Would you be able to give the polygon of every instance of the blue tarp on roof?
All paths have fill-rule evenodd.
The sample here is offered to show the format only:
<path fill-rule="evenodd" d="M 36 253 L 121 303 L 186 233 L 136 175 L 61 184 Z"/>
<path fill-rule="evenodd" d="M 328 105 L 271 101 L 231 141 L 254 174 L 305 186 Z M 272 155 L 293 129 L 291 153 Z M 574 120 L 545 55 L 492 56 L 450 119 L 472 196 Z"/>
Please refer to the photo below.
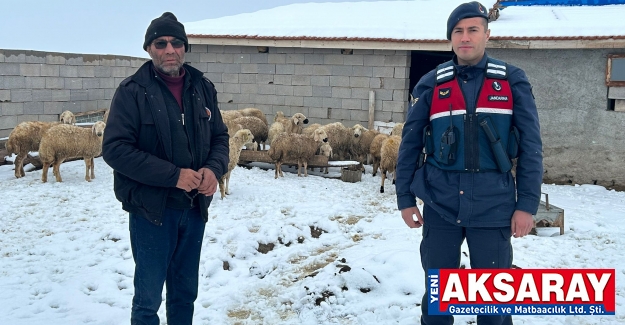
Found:
<path fill-rule="evenodd" d="M 505 7 L 508 6 L 521 6 L 544 5 L 551 5 L 574 6 L 600 6 L 604 5 L 625 4 L 625 0 L 500 0 L 500 4 Z"/>

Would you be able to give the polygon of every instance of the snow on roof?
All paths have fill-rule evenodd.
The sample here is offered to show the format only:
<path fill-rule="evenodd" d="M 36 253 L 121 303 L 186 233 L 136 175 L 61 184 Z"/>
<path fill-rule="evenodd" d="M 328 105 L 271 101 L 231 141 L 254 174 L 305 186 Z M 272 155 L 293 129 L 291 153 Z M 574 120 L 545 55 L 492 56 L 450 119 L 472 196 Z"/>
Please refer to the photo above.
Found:
<path fill-rule="evenodd" d="M 454 7 L 468 0 L 414 0 L 412 1 L 395 1 L 293 4 L 255 12 L 185 23 L 185 28 L 190 37 L 227 38 L 286 39 L 333 39 L 422 42 L 445 42 L 447 18 Z M 538 39 L 621 38 L 625 38 L 625 5 L 608 5 L 606 6 L 553 6 L 507 7 L 500 10 L 500 17 L 489 25 L 493 39 L 510 39 L 521 38 Z M 481 1 L 488 8 L 493 8 L 497 0 Z"/>

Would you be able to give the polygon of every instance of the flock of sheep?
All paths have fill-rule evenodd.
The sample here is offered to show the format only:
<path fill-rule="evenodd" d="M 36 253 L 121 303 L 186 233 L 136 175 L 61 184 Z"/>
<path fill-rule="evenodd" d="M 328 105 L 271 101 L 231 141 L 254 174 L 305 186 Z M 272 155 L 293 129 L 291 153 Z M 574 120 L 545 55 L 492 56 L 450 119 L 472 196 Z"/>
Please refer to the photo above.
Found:
<path fill-rule="evenodd" d="M 270 145 L 267 155 L 275 162 L 275 178 L 283 176 L 281 169 L 282 164 L 287 161 L 298 163 L 298 176 L 302 175 L 307 176 L 307 163 L 317 154 L 324 155 L 333 160 L 344 160 L 349 159 L 359 161 L 362 172 L 369 156 L 373 162 L 373 175 L 375 176 L 379 167 L 381 174 L 381 183 L 380 192 L 384 193 L 384 184 L 387 172 L 395 174 L 399 146 L 404 123 L 397 124 L 389 135 L 381 133 L 375 130 L 369 130 L 358 124 L 349 128 L 338 122 L 323 125 L 315 123 L 304 127 L 308 123 L 308 119 L 301 113 L 296 113 L 291 117 L 287 117 L 281 112 L 277 112 L 273 122 L 270 126 L 263 112 L 256 108 L 246 108 L 239 110 L 221 111 L 224 122 L 228 128 L 231 137 L 237 137 L 238 132 L 243 130 L 248 131 L 252 134 L 251 146 L 254 150 L 265 149 L 265 143 Z M 223 183 L 227 184 L 230 173 L 238 161 L 244 144 L 241 140 L 235 141 L 231 138 L 230 145 L 230 166 L 225 180 L 220 180 L 220 188 L 222 196 L 228 194 L 227 185 L 222 189 Z"/>
<path fill-rule="evenodd" d="M 16 178 L 25 177 L 23 163 L 29 152 L 39 151 L 39 157 L 43 167 L 42 182 L 47 182 L 48 167 L 53 166 L 53 172 L 57 182 L 62 182 L 60 171 L 60 164 L 64 161 L 71 158 L 83 158 L 85 163 L 85 180 L 90 181 L 95 178 L 93 161 L 95 157 L 101 154 L 103 134 L 106 122 L 100 121 L 96 122 L 91 128 L 76 126 L 76 120 L 74 114 L 70 111 L 65 111 L 60 115 L 59 122 L 26 121 L 17 125 L 10 134 L 5 146 L 9 154 L 17 154 L 14 162 Z"/>
<path fill-rule="evenodd" d="M 273 122 L 270 126 L 264 113 L 256 108 L 247 108 L 239 110 L 220 111 L 230 134 L 229 148 L 230 152 L 228 170 L 219 181 L 221 199 L 229 193 L 228 186 L 231 173 L 238 163 L 241 151 L 246 146 L 251 146 L 254 150 L 265 149 L 265 144 L 271 144 L 267 154 L 275 162 L 275 178 L 283 176 L 281 167 L 284 162 L 298 162 L 298 176 L 308 176 L 308 161 L 318 154 L 326 156 L 331 160 L 344 160 L 349 159 L 358 161 L 363 172 L 365 163 L 371 158 L 373 163 L 373 176 L 377 175 L 378 167 L 381 172 L 381 183 L 380 192 L 384 193 L 384 184 L 387 172 L 395 174 L 395 170 L 403 123 L 397 124 L 390 135 L 367 129 L 359 124 L 349 128 L 338 122 L 323 125 L 315 123 L 307 126 L 308 120 L 301 112 L 287 118 L 282 112 L 277 112 Z M 17 155 L 15 161 L 15 177 L 20 178 L 25 176 L 23 163 L 29 152 L 38 151 L 43 168 L 41 182 L 47 182 L 48 169 L 51 165 L 57 182 L 62 182 L 60 171 L 60 163 L 71 158 L 83 158 L 85 162 L 85 181 L 95 178 L 93 158 L 101 154 L 103 136 L 108 109 L 104 116 L 104 121 L 98 121 L 89 129 L 75 125 L 76 119 L 72 112 L 66 111 L 61 114 L 58 122 L 27 121 L 20 123 L 10 134 L 5 146 L 9 153 Z M 329 173 L 326 166 L 325 173 Z"/>

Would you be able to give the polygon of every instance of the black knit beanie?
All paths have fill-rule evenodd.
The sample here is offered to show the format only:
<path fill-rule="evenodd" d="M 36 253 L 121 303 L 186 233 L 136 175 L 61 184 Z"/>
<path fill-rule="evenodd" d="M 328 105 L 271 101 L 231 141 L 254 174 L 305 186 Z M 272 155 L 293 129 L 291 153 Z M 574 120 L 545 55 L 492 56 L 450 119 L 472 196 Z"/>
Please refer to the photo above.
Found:
<path fill-rule="evenodd" d="M 451 35 L 452 31 L 459 21 L 466 18 L 482 17 L 488 20 L 488 12 L 484 6 L 480 3 L 476 1 L 471 1 L 473 2 L 464 3 L 458 6 L 450 15 L 447 22 L 447 39 L 451 41 Z"/>
<path fill-rule="evenodd" d="M 152 20 L 146 32 L 143 46 L 144 50 L 157 38 L 164 36 L 171 36 L 183 41 L 185 46 L 185 52 L 188 51 L 189 45 L 184 26 L 179 22 L 174 14 L 170 12 L 165 12 L 159 17 Z"/>

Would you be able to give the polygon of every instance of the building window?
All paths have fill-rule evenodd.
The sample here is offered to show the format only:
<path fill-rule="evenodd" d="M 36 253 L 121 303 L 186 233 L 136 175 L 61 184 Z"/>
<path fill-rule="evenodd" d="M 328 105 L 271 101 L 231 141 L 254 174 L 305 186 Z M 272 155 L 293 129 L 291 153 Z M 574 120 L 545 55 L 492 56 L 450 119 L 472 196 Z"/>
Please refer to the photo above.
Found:
<path fill-rule="evenodd" d="M 615 111 L 625 112 L 625 54 L 612 54 L 608 56 L 606 72 L 606 84 L 608 88 L 608 110 Z"/>

